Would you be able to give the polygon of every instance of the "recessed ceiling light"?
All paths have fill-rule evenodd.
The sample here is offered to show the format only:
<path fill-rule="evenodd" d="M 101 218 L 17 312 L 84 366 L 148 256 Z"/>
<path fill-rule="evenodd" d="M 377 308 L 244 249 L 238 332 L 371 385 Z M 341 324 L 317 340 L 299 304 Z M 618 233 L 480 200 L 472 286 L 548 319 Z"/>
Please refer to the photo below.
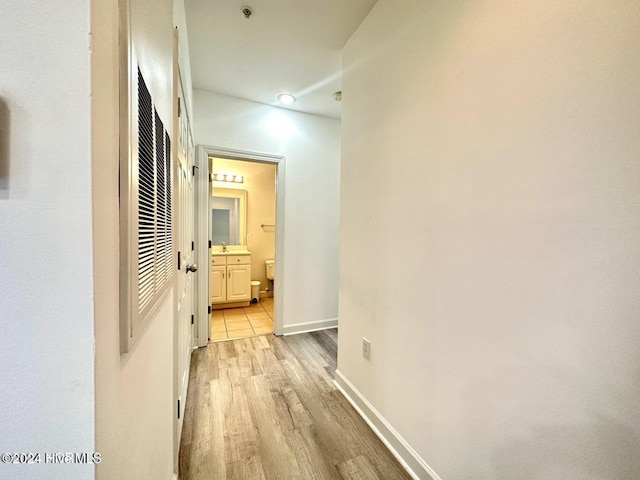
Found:
<path fill-rule="evenodd" d="M 296 98 L 292 94 L 286 93 L 282 93 L 277 97 L 280 102 L 285 105 L 291 105 L 296 102 Z"/>

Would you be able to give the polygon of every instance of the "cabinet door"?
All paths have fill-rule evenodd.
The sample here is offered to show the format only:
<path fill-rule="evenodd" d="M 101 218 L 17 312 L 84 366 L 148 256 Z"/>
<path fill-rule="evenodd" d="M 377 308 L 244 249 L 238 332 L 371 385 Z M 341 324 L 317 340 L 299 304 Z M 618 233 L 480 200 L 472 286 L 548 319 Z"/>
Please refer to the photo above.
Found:
<path fill-rule="evenodd" d="M 227 265 L 227 301 L 230 302 L 241 301 L 245 300 L 249 301 L 251 294 L 250 288 L 251 276 L 251 265 Z"/>
<path fill-rule="evenodd" d="M 226 274 L 226 266 L 213 266 L 211 272 L 211 277 L 210 281 L 211 287 L 211 303 L 221 303 L 226 302 L 227 281 Z"/>

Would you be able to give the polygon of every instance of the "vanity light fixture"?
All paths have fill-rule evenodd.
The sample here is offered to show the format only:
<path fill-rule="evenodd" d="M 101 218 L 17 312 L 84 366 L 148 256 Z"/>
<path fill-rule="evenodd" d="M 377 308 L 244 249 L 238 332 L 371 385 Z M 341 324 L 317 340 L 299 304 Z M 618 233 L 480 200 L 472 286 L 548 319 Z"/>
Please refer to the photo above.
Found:
<path fill-rule="evenodd" d="M 294 95 L 287 93 L 280 93 L 277 98 L 280 102 L 285 105 L 291 105 L 296 102 L 296 98 Z"/>
<path fill-rule="evenodd" d="M 242 175 L 237 175 L 225 173 L 213 173 L 210 178 L 214 181 L 224 182 L 239 183 L 243 183 L 244 179 Z"/>

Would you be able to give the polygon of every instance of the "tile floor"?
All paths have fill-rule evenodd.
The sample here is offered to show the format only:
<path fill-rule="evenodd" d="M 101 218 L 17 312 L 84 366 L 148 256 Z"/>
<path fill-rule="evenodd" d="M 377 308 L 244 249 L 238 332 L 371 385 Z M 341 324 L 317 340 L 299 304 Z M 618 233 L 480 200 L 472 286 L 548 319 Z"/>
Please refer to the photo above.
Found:
<path fill-rule="evenodd" d="M 215 342 L 267 334 L 273 333 L 274 329 L 273 322 L 273 298 L 262 298 L 258 304 L 253 304 L 249 307 L 243 307 L 220 310 L 213 310 L 211 320 L 210 341 Z"/>

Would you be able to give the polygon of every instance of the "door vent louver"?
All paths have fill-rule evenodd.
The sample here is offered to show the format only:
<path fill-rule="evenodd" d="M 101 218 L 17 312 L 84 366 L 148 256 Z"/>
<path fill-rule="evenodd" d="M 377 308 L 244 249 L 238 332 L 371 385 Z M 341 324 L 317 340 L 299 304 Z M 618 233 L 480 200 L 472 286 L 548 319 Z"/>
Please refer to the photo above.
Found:
<path fill-rule="evenodd" d="M 173 112 L 171 100 L 164 86 L 146 82 L 144 63 L 139 64 L 134 48 L 129 40 L 119 44 L 119 93 L 118 98 L 119 120 L 119 205 L 120 257 L 119 272 L 120 284 L 119 297 L 120 349 L 121 353 L 129 352 L 163 304 L 174 282 L 176 260 L 173 250 L 173 226 L 172 209 L 174 173 L 170 135 L 164 123 L 171 125 Z M 129 17 L 125 15 L 123 26 L 128 37 L 130 32 Z"/>
<path fill-rule="evenodd" d="M 138 189 L 137 196 L 138 216 L 137 220 L 138 246 L 138 311 L 141 315 L 155 300 L 157 295 L 161 293 L 171 277 L 173 264 L 172 259 L 171 174 L 170 141 L 162 121 L 155 108 L 151 95 L 139 68 L 138 69 L 138 159 Z"/>
<path fill-rule="evenodd" d="M 141 73 L 138 68 L 138 172 L 139 176 L 138 183 L 138 311 L 142 311 L 152 299 L 156 286 L 155 263 L 155 181 L 154 164 L 153 105 L 152 100 Z"/>

